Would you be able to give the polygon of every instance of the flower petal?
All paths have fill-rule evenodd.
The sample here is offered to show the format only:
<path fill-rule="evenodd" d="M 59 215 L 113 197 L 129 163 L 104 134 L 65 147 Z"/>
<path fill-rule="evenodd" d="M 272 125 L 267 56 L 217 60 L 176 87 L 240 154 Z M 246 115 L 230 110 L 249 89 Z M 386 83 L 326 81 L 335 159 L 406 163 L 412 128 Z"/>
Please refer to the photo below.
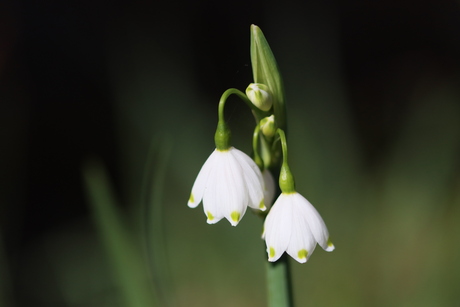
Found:
<path fill-rule="evenodd" d="M 264 184 L 262 174 L 259 169 L 255 162 L 248 156 L 240 150 L 234 148 L 231 153 L 235 157 L 239 164 L 241 168 L 248 195 L 249 195 L 249 201 L 248 206 L 255 209 L 259 209 L 263 211 L 266 209 L 263 200 L 264 200 L 263 191 Z"/>
<path fill-rule="evenodd" d="M 223 214 L 231 224 L 231 225 L 236 226 L 245 213 L 247 208 L 248 200 L 247 190 L 243 177 L 242 169 L 237 159 L 229 151 L 225 157 L 226 161 L 222 165 L 220 177 L 219 180 L 223 180 L 220 184 L 216 182 L 217 186 L 217 190 L 220 190 L 221 196 L 221 206 Z"/>
<path fill-rule="evenodd" d="M 268 260 L 272 262 L 277 261 L 287 249 L 292 233 L 292 218 L 293 214 L 292 207 L 292 194 L 281 194 L 278 198 L 268 214 L 265 221 L 264 228 L 264 233 L 263 235 L 266 241 L 267 251 L 269 256 Z"/>
<path fill-rule="evenodd" d="M 194 208 L 198 206 L 202 199 L 207 185 L 210 173 L 214 165 L 215 161 L 216 154 L 217 150 L 214 150 L 205 162 L 200 171 L 194 183 L 188 203 L 189 208 Z"/>
<path fill-rule="evenodd" d="M 208 179 L 209 186 L 206 186 L 205 191 L 203 197 L 203 208 L 204 212 L 207 217 L 207 224 L 214 224 L 221 220 L 224 216 L 221 209 L 220 202 L 220 195 L 216 188 L 210 185 L 217 183 L 219 176 L 218 172 L 218 168 L 214 165 L 214 166 L 210 172 Z M 216 159 L 215 163 L 219 163 L 220 158 L 217 154 L 215 159 Z"/>
<path fill-rule="evenodd" d="M 292 200 L 293 210 L 292 226 L 293 228 L 291 238 L 287 249 L 287 253 L 293 258 L 297 261 L 301 263 L 305 263 L 312 254 L 316 246 L 316 241 L 307 222 L 306 217 L 301 214 L 302 210 L 298 207 L 305 205 L 301 202 L 299 202 L 299 198 L 293 195 L 293 202 Z"/>
<path fill-rule="evenodd" d="M 275 182 L 274 178 L 272 174 L 269 170 L 265 169 L 262 173 L 263 178 L 264 182 L 264 201 L 265 205 L 270 206 L 274 203 L 273 202 L 275 194 Z"/>
<path fill-rule="evenodd" d="M 322 248 L 327 251 L 334 251 L 334 245 L 330 242 L 328 230 L 322 218 L 318 212 L 310 202 L 300 194 L 296 193 L 296 201 L 300 211 L 301 209 L 302 214 L 306 219 L 313 235 L 315 239 Z"/>

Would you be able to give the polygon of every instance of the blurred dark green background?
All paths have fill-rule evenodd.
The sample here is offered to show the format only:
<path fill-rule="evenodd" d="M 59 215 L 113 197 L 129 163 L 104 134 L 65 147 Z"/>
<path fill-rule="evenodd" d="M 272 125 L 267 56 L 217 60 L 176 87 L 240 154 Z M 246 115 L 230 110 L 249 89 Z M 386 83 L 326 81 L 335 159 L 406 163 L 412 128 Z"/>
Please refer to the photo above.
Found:
<path fill-rule="evenodd" d="M 0 12 L 0 306 L 265 306 L 265 253 L 260 220 L 249 211 L 236 229 L 225 221 L 209 226 L 200 207 L 194 210 L 185 206 L 196 174 L 213 149 L 213 135 L 217 120 L 217 103 L 222 92 L 231 86 L 244 90 L 251 79 L 249 52 L 249 26 L 253 23 L 261 27 L 272 48 L 284 78 L 288 106 L 290 161 L 299 191 L 317 207 L 327 224 L 337 249 L 329 255 L 319 248 L 305 266 L 292 262 L 296 306 L 456 306 L 460 300 L 460 225 L 460 1 L 227 1 L 158 2 L 154 1 L 18 1 L 2 1 Z M 253 126 L 252 116 L 236 98 L 226 105 L 235 146 L 249 153 Z M 113 194 L 106 194 L 108 184 Z"/>

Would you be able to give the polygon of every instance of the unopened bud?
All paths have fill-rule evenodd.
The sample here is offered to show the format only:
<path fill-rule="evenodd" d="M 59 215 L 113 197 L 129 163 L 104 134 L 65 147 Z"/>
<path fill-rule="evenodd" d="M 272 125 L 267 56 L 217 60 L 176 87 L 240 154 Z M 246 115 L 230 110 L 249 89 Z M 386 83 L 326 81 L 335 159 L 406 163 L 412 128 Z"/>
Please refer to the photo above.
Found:
<path fill-rule="evenodd" d="M 261 110 L 264 111 L 269 111 L 271 108 L 273 104 L 273 99 L 269 89 L 265 84 L 257 83 L 251 83 L 246 90 L 246 94 L 250 101 L 257 107 Z"/>
<path fill-rule="evenodd" d="M 264 136 L 271 138 L 272 137 L 275 135 L 277 127 L 275 121 L 274 115 L 271 115 L 271 116 L 263 118 L 260 122 L 260 129 Z"/>

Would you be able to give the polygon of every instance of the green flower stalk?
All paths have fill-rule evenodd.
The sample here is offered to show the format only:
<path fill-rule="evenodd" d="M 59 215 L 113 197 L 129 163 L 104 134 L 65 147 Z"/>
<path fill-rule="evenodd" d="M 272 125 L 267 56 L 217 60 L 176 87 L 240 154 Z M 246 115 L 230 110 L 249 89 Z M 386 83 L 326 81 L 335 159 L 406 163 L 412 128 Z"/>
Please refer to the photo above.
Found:
<path fill-rule="evenodd" d="M 251 24 L 251 60 L 254 80 L 247 88 L 245 92 L 232 88 L 222 94 L 218 107 L 218 121 L 215 137 L 216 148 L 203 165 L 194 183 L 188 203 L 188 207 L 195 208 L 203 201 L 203 208 L 209 224 L 214 224 L 225 217 L 233 227 L 240 222 L 248 207 L 264 219 L 264 228 L 262 237 L 265 241 L 268 256 L 267 271 L 268 303 L 269 307 L 289 307 L 293 304 L 289 267 L 289 259 L 288 255 L 300 263 L 306 263 L 318 243 L 325 251 L 333 251 L 334 247 L 329 238 L 329 232 L 322 218 L 310 202 L 296 191 L 294 179 L 288 163 L 288 149 L 286 133 L 286 107 L 282 79 L 272 52 L 260 28 Z M 252 158 L 231 145 L 231 130 L 224 117 L 225 103 L 230 95 L 236 95 L 250 108 L 257 122 L 252 137 L 253 154 Z M 277 190 L 273 174 L 279 178 Z M 280 195 L 273 204 L 276 194 Z"/>
<path fill-rule="evenodd" d="M 269 256 L 269 261 L 277 261 L 285 251 L 293 258 L 301 263 L 305 263 L 314 251 L 317 243 L 325 250 L 329 252 L 334 250 L 334 246 L 330 240 L 328 230 L 321 216 L 309 201 L 297 192 L 296 193 L 294 178 L 289 167 L 287 157 L 288 153 L 286 140 L 284 132 L 278 128 L 277 133 L 279 134 L 282 146 L 283 156 L 283 161 L 280 172 L 279 183 L 282 192 L 267 215 L 264 226 L 264 232 L 262 236 L 266 241 L 267 248 L 267 252 Z"/>
<path fill-rule="evenodd" d="M 252 108 L 252 104 L 248 99 L 241 91 L 234 89 L 228 89 L 221 97 L 218 108 L 218 123 L 215 135 L 215 142 L 216 148 L 211 154 L 201 169 L 192 188 L 188 204 L 189 208 L 196 208 L 202 201 L 205 215 L 206 215 L 208 224 L 215 224 L 223 218 L 226 218 L 232 226 L 236 226 L 244 215 L 248 207 L 258 210 L 265 211 L 264 194 L 265 187 L 264 178 L 257 164 L 247 155 L 243 152 L 231 146 L 231 132 L 229 127 L 224 118 L 224 109 L 226 100 L 231 94 L 235 94 L 239 96 Z"/>

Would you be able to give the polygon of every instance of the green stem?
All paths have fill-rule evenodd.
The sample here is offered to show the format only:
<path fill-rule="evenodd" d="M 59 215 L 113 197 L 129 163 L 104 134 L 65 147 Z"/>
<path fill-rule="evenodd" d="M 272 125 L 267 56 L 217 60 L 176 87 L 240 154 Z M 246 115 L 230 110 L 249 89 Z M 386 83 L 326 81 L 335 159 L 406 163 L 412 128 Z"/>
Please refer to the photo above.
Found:
<path fill-rule="evenodd" d="M 273 155 L 274 155 L 276 151 L 270 149 L 271 147 L 270 141 L 265 138 L 266 137 L 262 137 L 260 138 L 261 142 L 261 150 L 260 148 L 261 155 L 262 161 L 263 159 L 264 167 L 267 169 L 272 168 L 277 163 L 273 163 Z"/>
<path fill-rule="evenodd" d="M 253 136 L 253 141 L 252 146 L 253 144 L 254 160 L 255 162 L 261 171 L 263 171 L 264 167 L 264 163 L 259 154 L 258 147 L 259 140 L 260 124 L 257 124 L 254 131 Z"/>
<path fill-rule="evenodd" d="M 287 143 L 285 134 L 283 130 L 278 128 L 277 132 L 280 137 L 281 145 L 282 149 L 283 159 L 280 171 L 279 181 L 279 185 L 282 193 L 291 193 L 295 192 L 295 183 L 294 178 L 291 172 L 289 167 L 287 157 L 288 159 L 288 154 Z"/>
<path fill-rule="evenodd" d="M 275 263 L 268 262 L 266 266 L 267 274 L 268 305 L 268 307 L 293 307 L 293 300 L 291 280 L 289 265 L 289 261 L 288 257 L 285 252 Z"/>
<path fill-rule="evenodd" d="M 236 95 L 244 101 L 251 109 L 254 112 L 257 122 L 261 119 L 269 115 L 271 113 L 262 111 L 255 106 L 248 98 L 245 93 L 244 93 L 239 90 L 234 88 L 230 88 L 225 91 L 222 95 L 219 102 L 218 111 L 219 121 L 224 121 L 224 106 L 227 99 L 230 95 L 234 94 Z"/>
<path fill-rule="evenodd" d="M 278 127 L 277 132 L 280 137 L 280 139 L 282 147 L 283 160 L 283 164 L 287 164 L 287 143 L 286 136 L 283 130 L 279 128 Z"/>

